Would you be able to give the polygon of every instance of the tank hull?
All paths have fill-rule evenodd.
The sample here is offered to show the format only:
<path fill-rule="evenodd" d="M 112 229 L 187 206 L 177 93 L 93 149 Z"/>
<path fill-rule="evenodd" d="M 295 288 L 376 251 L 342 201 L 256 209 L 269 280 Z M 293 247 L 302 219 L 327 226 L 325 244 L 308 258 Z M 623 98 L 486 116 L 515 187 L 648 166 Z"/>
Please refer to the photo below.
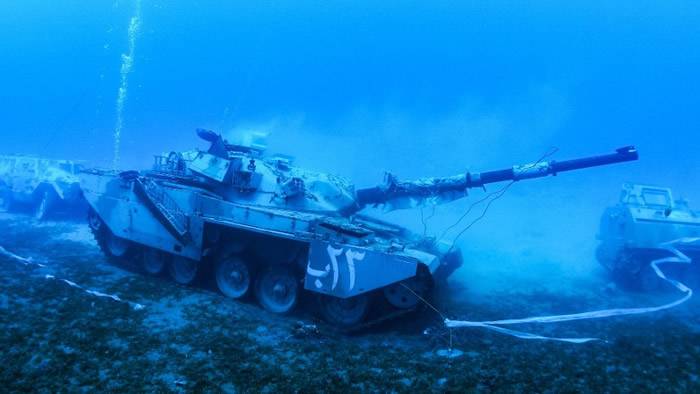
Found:
<path fill-rule="evenodd" d="M 98 241 L 108 255 L 116 255 L 106 246 L 111 236 L 126 241 L 131 252 L 118 257 L 139 261 L 153 250 L 163 253 L 171 266 L 181 259 L 186 259 L 198 267 L 196 271 L 216 276 L 222 265 L 234 258 L 242 260 L 252 289 L 266 277 L 265 272 L 281 266 L 298 286 L 295 290 L 299 299 L 304 292 L 316 296 L 325 304 L 380 295 L 388 288 L 420 279 L 421 293 L 426 296 L 436 277 L 444 279 L 461 264 L 461 258 L 442 259 L 446 254 L 434 249 L 410 247 L 418 243 L 405 230 L 391 225 L 392 239 L 368 228 L 379 225 L 368 218 L 347 218 L 336 215 L 257 206 L 228 201 L 204 188 L 189 186 L 152 174 L 129 174 L 92 170 L 81 175 L 81 186 L 93 216 L 99 219 Z M 345 325 L 341 319 L 340 326 L 354 326 L 365 322 L 364 316 Z M 232 286 L 220 287 L 222 292 L 232 294 Z M 410 306 L 412 310 L 418 305 L 417 300 L 399 306 Z M 256 294 L 256 298 L 266 300 L 265 296 Z M 219 284 L 223 279 L 215 277 Z"/>

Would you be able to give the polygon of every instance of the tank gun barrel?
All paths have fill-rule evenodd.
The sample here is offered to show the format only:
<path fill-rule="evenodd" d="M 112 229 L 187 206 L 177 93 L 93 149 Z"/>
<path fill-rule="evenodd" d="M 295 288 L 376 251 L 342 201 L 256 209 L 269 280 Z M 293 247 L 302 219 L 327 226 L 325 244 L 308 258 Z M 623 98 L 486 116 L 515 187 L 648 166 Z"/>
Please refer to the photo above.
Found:
<path fill-rule="evenodd" d="M 482 187 L 488 184 L 509 181 L 516 181 L 544 177 L 564 172 L 637 160 L 639 156 L 635 147 L 629 146 L 617 149 L 615 153 L 560 161 L 539 161 L 535 163 L 514 166 L 511 168 L 480 173 L 470 173 L 447 178 L 435 178 L 416 181 L 401 182 L 391 175 L 388 176 L 386 184 L 381 186 L 357 190 L 356 195 L 358 204 L 361 208 L 368 205 L 388 203 L 403 198 L 424 199 L 444 196 L 448 194 L 464 193 L 471 188 Z M 454 196 L 448 200 L 459 198 Z"/>
<path fill-rule="evenodd" d="M 487 184 L 508 181 L 515 181 L 526 179 L 538 178 L 565 172 L 637 160 L 639 156 L 637 151 L 633 146 L 630 146 L 617 149 L 615 153 L 574 159 L 562 161 L 543 161 L 535 163 L 522 165 L 517 165 L 508 169 L 485 172 L 480 174 L 468 174 L 466 188 L 480 187 Z"/>

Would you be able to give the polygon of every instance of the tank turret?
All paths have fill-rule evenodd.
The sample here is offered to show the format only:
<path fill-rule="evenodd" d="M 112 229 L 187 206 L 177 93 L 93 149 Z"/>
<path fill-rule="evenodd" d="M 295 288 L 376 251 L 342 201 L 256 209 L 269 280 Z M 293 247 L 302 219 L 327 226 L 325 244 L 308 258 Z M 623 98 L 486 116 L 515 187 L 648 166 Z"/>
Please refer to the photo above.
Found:
<path fill-rule="evenodd" d="M 177 282 L 190 285 L 207 273 L 212 273 L 219 290 L 226 296 L 237 299 L 253 293 L 262 307 L 274 313 L 290 313 L 304 292 L 317 297 L 318 312 L 333 325 L 355 328 L 364 321 L 379 319 L 411 311 L 463 263 L 461 253 L 453 245 L 413 233 L 406 229 L 362 214 L 364 208 L 373 205 L 384 205 L 390 208 L 405 208 L 424 202 L 441 203 L 466 196 L 468 189 L 498 182 L 530 179 L 567 171 L 637 159 L 637 151 L 631 147 L 621 149 L 613 154 L 559 162 L 543 161 L 502 170 L 404 182 L 388 175 L 385 185 L 356 191 L 352 183 L 338 176 L 310 171 L 297 167 L 289 156 L 266 155 L 265 146 L 258 142 L 232 144 L 217 133 L 199 129 L 196 134 L 209 143 L 208 149 L 169 153 L 157 157 L 151 170 L 122 172 L 92 170 L 84 172 L 81 186 L 91 208 L 90 225 L 101 248 L 112 259 L 134 259 L 140 261 L 145 272 L 156 275 L 166 271 Z"/>
<path fill-rule="evenodd" d="M 370 206 L 384 205 L 387 210 L 413 208 L 425 202 L 439 204 L 466 197 L 470 188 L 481 188 L 494 183 L 538 178 L 570 171 L 637 160 L 639 156 L 637 150 L 631 146 L 617 149 L 615 153 L 562 161 L 544 161 L 514 166 L 510 168 L 479 173 L 466 173 L 456 176 L 440 178 L 427 178 L 414 181 L 401 181 L 392 174 L 386 174 L 384 185 L 356 190 L 350 182 L 339 177 L 316 173 L 294 167 L 289 157 L 281 156 L 264 157 L 264 147 L 256 144 L 244 145 L 230 144 L 220 135 L 209 130 L 197 129 L 198 136 L 211 144 L 207 152 L 191 153 L 189 163 L 181 162 L 176 168 L 188 168 L 192 173 L 208 179 L 212 188 L 229 195 L 231 191 L 246 193 L 262 189 L 271 191 L 274 197 L 267 202 L 274 206 L 284 206 L 307 210 L 334 211 L 347 216 Z M 276 185 L 265 185 L 268 180 L 274 180 Z M 266 203 L 258 200 L 259 205 Z M 263 168 L 257 167 L 262 162 Z"/>

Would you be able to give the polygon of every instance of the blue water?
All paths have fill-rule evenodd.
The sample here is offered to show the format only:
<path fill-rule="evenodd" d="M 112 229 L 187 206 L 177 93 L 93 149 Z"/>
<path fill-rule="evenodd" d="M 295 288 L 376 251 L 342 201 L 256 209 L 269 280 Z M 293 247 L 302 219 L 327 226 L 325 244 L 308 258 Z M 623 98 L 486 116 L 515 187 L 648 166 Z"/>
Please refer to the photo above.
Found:
<path fill-rule="evenodd" d="M 191 146 L 191 129 L 202 125 L 222 130 L 245 124 L 273 124 L 273 132 L 282 133 L 291 128 L 313 131 L 319 135 L 383 135 L 393 125 L 400 125 L 405 138 L 394 142 L 403 145 L 415 138 L 435 140 L 460 137 L 492 157 L 521 151 L 551 144 L 567 147 L 572 153 L 634 143 L 639 145 L 648 160 L 645 169 L 655 168 L 671 154 L 692 160 L 692 146 L 698 146 L 698 102 L 700 54 L 700 5 L 693 1 L 643 2 L 569 2 L 557 5 L 550 2 L 495 2 L 467 4 L 463 2 L 336 2 L 295 1 L 264 4 L 207 1 L 175 2 L 145 0 L 125 115 L 125 149 L 133 161 L 163 145 Z M 2 59 L 0 71 L 4 148 L 30 152 L 37 144 L 26 136 L 40 139 L 58 133 L 44 154 L 80 156 L 94 161 L 111 155 L 110 137 L 113 130 L 121 53 L 127 52 L 129 19 L 134 13 L 134 1 L 62 1 L 60 7 L 33 0 L 3 3 L 0 26 Z M 670 172 L 684 171 L 683 179 L 693 175 L 687 163 L 676 163 Z M 462 165 L 486 160 L 467 156 Z M 445 145 L 429 151 L 434 158 Z M 372 145 L 372 140 L 358 139 L 358 144 Z M 93 148 L 88 153 L 76 139 Z"/>
<path fill-rule="evenodd" d="M 113 0 L 20 1 L 0 2 L 0 154 L 17 153 L 86 160 L 89 166 L 141 169 L 150 165 L 154 154 L 207 146 L 193 134 L 196 127 L 208 128 L 233 137 L 248 131 L 269 132 L 270 150 L 295 155 L 299 165 L 346 176 L 362 188 L 380 183 L 386 170 L 404 179 L 497 169 L 534 161 L 555 146 L 559 149 L 553 159 L 605 153 L 626 145 L 637 145 L 642 159 L 636 162 L 515 184 L 459 242 L 467 262 L 453 281 L 470 293 L 510 300 L 510 292 L 527 295 L 528 313 L 547 314 L 553 304 L 559 312 L 581 312 L 577 290 L 598 294 L 606 283 L 594 255 L 599 214 L 617 199 L 622 182 L 638 182 L 672 187 L 676 196 L 688 198 L 694 210 L 700 207 L 700 1 L 429 1 L 296 1 L 248 2 L 139 0 Z M 684 349 L 696 349 L 689 360 L 698 359 L 697 328 L 689 328 L 671 317 L 669 329 L 686 329 L 670 346 L 656 344 L 654 325 L 643 320 L 633 341 L 601 322 L 605 337 L 622 338 L 613 348 L 587 348 L 573 357 L 591 356 L 588 362 L 570 362 L 591 369 L 566 375 L 565 387 L 582 376 L 598 382 L 617 367 L 601 363 L 596 351 L 654 365 L 675 382 L 675 370 L 659 365 L 646 349 L 685 363 Z M 478 190 L 469 198 L 424 211 L 427 235 L 439 235 L 484 193 Z M 509 367 L 491 354 L 522 355 L 509 349 L 513 342 L 497 342 L 498 350 L 476 336 L 464 346 L 475 346 L 493 365 Z M 369 212 L 423 233 L 420 211 Z M 633 391 L 638 372 L 628 373 L 624 387 Z M 553 361 L 532 375 L 545 380 Z M 506 318 L 522 309 L 514 307 L 492 318 Z M 36 289 L 22 285 L 20 276 L 13 291 Z M 546 350 L 531 359 L 559 356 Z M 599 307 L 594 297 L 584 308 Z M 547 289 L 537 304 L 537 290 Z"/>

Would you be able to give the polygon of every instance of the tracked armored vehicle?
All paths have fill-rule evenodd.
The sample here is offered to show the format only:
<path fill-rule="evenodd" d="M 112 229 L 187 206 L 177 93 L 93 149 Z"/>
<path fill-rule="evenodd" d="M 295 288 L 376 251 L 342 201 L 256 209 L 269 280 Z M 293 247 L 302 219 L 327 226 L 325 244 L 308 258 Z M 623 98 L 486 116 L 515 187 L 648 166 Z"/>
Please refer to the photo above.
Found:
<path fill-rule="evenodd" d="M 30 212 L 39 219 L 45 219 L 58 213 L 73 215 L 80 217 L 84 215 L 87 210 L 87 205 L 80 190 L 78 174 L 83 167 L 82 163 L 68 160 L 58 160 L 42 158 L 31 156 L 4 156 L 0 157 L 0 205 L 3 209 Z"/>
<path fill-rule="evenodd" d="M 357 190 L 345 179 L 325 173 L 314 173 L 294 166 L 287 156 L 267 156 L 261 146 L 231 144 L 214 132 L 198 129 L 198 135 L 210 144 L 210 149 L 157 156 L 152 170 L 122 172 L 91 170 L 82 175 L 83 192 L 91 207 L 89 222 L 99 244 L 109 257 L 141 262 L 144 272 L 156 275 L 166 271 L 178 283 L 191 284 L 202 274 L 212 276 L 221 293 L 232 298 L 243 298 L 252 293 L 263 308 L 274 313 L 289 313 L 301 299 L 317 299 L 305 305 L 317 305 L 320 314 L 330 323 L 345 328 L 412 310 L 463 263 L 460 251 L 448 243 L 414 234 L 404 228 L 361 214 L 364 207 L 382 205 L 396 209 L 412 207 L 424 202 L 440 203 L 464 197 L 469 189 L 493 183 L 541 177 L 567 171 L 634 160 L 638 157 L 636 149 L 629 147 L 608 155 L 558 162 L 541 162 L 495 171 L 404 182 L 389 174 L 382 186 Z"/>
<path fill-rule="evenodd" d="M 654 272 L 650 265 L 651 261 L 668 255 L 668 251 L 664 250 L 663 244 L 680 239 L 700 237 L 700 213 L 692 210 L 686 200 L 674 200 L 672 191 L 668 188 L 637 184 L 624 184 L 618 204 L 607 209 L 602 215 L 598 237 L 600 241 L 597 251 L 597 259 L 611 274 L 614 279 L 626 287 L 642 290 L 655 290 L 662 283 Z M 698 267 L 682 265 L 667 268 L 675 279 L 698 281 Z M 695 260 L 700 257 L 700 249 L 686 244 L 681 251 Z"/>

